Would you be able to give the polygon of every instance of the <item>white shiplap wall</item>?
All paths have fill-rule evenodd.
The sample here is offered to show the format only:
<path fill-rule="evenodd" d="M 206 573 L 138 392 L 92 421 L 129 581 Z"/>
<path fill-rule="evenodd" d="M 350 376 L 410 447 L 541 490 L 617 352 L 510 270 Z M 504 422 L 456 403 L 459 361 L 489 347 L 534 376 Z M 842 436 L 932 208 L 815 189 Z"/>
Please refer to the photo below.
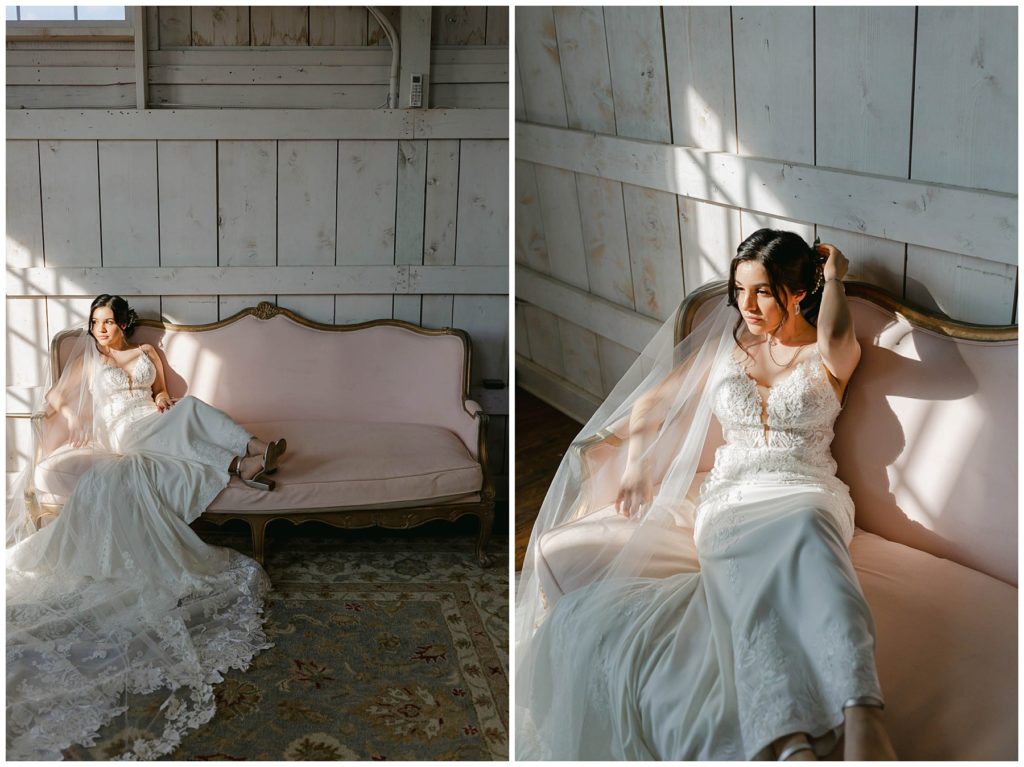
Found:
<path fill-rule="evenodd" d="M 579 419 L 586 419 L 685 294 L 724 275 L 739 242 L 759 227 L 785 228 L 838 245 L 851 260 L 850 278 L 873 282 L 907 299 L 962 320 L 990 324 L 1016 322 L 1017 248 L 1017 100 L 1016 7 L 558 7 L 536 6 L 516 9 L 516 361 L 518 383 Z"/>
<path fill-rule="evenodd" d="M 122 293 L 142 315 L 190 325 L 221 319 L 265 299 L 320 322 L 346 323 L 392 316 L 429 327 L 455 326 L 467 330 L 474 341 L 473 395 L 492 416 L 489 449 L 500 495 L 507 498 L 508 390 L 484 390 L 483 379 L 508 380 L 508 153 L 506 101 L 495 108 L 380 110 L 324 101 L 319 109 L 286 110 L 247 94 L 233 100 L 249 105 L 238 109 L 136 110 L 60 109 L 48 101 L 52 85 L 24 85 L 43 109 L 8 109 L 7 174 L 7 472 L 16 471 L 26 459 L 29 389 L 42 383 L 47 340 L 62 327 L 84 322 L 91 297 L 100 292 Z M 247 45 L 227 50 L 158 48 L 150 28 L 149 72 L 166 80 L 193 65 L 203 69 L 330 80 L 340 71 L 366 70 L 358 56 L 376 56 L 386 84 L 390 53 L 371 43 L 364 50 L 259 48 Z M 431 63 L 457 92 L 460 82 L 507 81 L 507 36 L 501 41 L 500 15 L 481 7 L 491 45 L 434 48 Z M 122 51 L 43 47 L 33 52 L 23 42 L 7 73 L 59 54 L 58 69 L 87 68 Z M 433 35 L 458 36 L 449 27 L 469 24 L 472 41 L 480 13 L 458 15 L 435 21 Z M 207 20 L 198 6 L 188 13 L 192 34 Z M 317 41 L 337 32 L 315 24 L 306 32 Z M 253 85 L 244 78 L 222 85 L 236 95 Z M 222 57 L 214 62 L 166 58 L 187 55 Z M 173 32 L 172 15 L 159 19 L 161 34 Z M 50 74 L 69 81 L 81 74 Z"/>

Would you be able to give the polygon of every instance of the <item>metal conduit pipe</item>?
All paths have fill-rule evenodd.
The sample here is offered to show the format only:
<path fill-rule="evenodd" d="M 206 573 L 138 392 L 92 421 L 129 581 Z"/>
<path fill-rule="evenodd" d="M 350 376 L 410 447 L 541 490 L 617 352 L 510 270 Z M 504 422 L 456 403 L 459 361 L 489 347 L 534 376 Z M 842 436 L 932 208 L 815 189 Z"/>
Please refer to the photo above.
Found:
<path fill-rule="evenodd" d="M 388 108 L 398 108 L 398 88 L 400 57 L 400 43 L 396 31 L 391 23 L 385 15 L 375 7 L 366 6 L 367 10 L 374 16 L 383 29 L 392 47 L 392 61 L 389 86 L 388 103 Z"/>

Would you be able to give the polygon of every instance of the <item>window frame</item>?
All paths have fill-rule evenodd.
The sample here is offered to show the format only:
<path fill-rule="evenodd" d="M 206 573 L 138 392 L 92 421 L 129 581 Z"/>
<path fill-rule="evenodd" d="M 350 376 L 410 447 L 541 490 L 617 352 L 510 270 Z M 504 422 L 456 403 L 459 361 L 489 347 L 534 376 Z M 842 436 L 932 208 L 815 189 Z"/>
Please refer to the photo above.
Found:
<path fill-rule="evenodd" d="M 21 41 L 28 42 L 95 41 L 130 42 L 134 40 L 134 25 L 132 19 L 132 6 L 125 5 L 125 20 L 6 20 L 6 37 L 9 42 Z"/>

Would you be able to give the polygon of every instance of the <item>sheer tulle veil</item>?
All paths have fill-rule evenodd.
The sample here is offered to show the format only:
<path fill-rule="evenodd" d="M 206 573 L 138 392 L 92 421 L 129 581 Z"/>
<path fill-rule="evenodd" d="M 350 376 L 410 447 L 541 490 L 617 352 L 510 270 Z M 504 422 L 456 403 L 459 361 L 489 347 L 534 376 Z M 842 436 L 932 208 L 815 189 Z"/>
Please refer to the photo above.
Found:
<path fill-rule="evenodd" d="M 667 525 L 693 527 L 694 504 L 686 499 L 701 463 L 712 412 L 710 378 L 721 362 L 737 347 L 732 332 L 739 314 L 726 300 L 722 282 L 691 294 L 686 304 L 663 324 L 577 437 L 563 459 L 544 500 L 532 533 L 516 595 L 516 704 L 517 754 L 519 758 L 545 758 L 551 754 L 550 743 L 560 743 L 557 753 L 580 753 L 574 742 L 580 729 L 578 707 L 568 694 L 562 696 L 541 680 L 547 661 L 532 641 L 553 606 L 544 591 L 545 559 L 539 555 L 539 541 L 553 529 L 614 504 L 631 444 L 651 474 L 654 498 L 631 521 L 626 541 L 619 538 L 589 547 L 587 561 L 573 564 L 587 584 L 587 600 L 575 600 L 574 609 L 586 610 L 585 635 L 564 639 L 575 645 L 573 652 L 559 655 L 559 660 L 585 668 L 594 655 L 588 651 L 618 617 L 602 607 L 601 589 L 620 586 L 626 581 L 640 577 Z M 647 412 L 643 438 L 637 433 L 637 418 L 630 418 L 639 404 Z M 682 319 L 689 321 L 699 303 L 693 329 L 677 342 Z"/>

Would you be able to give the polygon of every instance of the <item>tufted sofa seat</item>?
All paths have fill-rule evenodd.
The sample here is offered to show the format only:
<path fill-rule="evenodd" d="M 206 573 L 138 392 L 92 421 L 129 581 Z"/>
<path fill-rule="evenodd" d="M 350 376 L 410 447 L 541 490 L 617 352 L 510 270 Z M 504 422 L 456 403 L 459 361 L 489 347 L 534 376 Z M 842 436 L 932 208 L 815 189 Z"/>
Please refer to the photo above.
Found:
<path fill-rule="evenodd" d="M 202 517 L 216 523 L 243 518 L 252 527 L 254 555 L 262 562 L 266 527 L 273 520 L 286 519 L 296 523 L 317 520 L 342 527 L 384 526 L 404 529 L 434 519 L 455 519 L 469 513 L 480 519 L 476 558 L 484 565 L 493 520 L 494 490 L 486 464 L 485 436 L 486 416 L 468 396 L 470 341 L 459 329 L 427 330 L 400 321 L 384 320 L 345 326 L 321 325 L 265 303 L 218 323 L 186 327 L 142 320 L 131 341 L 152 344 L 162 355 L 171 397 L 195 396 L 227 412 L 248 431 L 265 440 L 287 438 L 288 444 L 272 493 L 253 490 L 234 477 Z M 45 446 L 29 493 L 41 512 L 61 504 L 90 465 L 88 453 L 62 445 L 59 434 L 54 445 Z M 56 337 L 52 346 L 56 371 L 68 347 L 68 337 Z"/>
<path fill-rule="evenodd" d="M 885 720 L 900 760 L 1015 760 L 1017 756 L 1017 328 L 972 326 L 925 314 L 871 286 L 848 282 L 847 291 L 863 355 L 836 426 L 832 450 L 856 506 L 856 530 L 850 545 L 850 555 L 877 626 L 876 663 L 886 702 Z M 628 540 L 633 522 L 616 514 L 612 506 L 625 455 L 614 435 L 573 445 L 582 453 L 593 486 L 574 520 L 547 532 L 538 543 L 537 570 L 547 605 L 589 582 L 603 568 L 616 540 Z M 724 437 L 713 420 L 694 484 L 676 513 L 675 523 L 658 540 L 643 574 L 655 578 L 700 569 L 693 534 L 693 512 L 699 487 Z M 720 282 L 692 295 L 679 310 L 677 342 L 725 289 Z"/>

